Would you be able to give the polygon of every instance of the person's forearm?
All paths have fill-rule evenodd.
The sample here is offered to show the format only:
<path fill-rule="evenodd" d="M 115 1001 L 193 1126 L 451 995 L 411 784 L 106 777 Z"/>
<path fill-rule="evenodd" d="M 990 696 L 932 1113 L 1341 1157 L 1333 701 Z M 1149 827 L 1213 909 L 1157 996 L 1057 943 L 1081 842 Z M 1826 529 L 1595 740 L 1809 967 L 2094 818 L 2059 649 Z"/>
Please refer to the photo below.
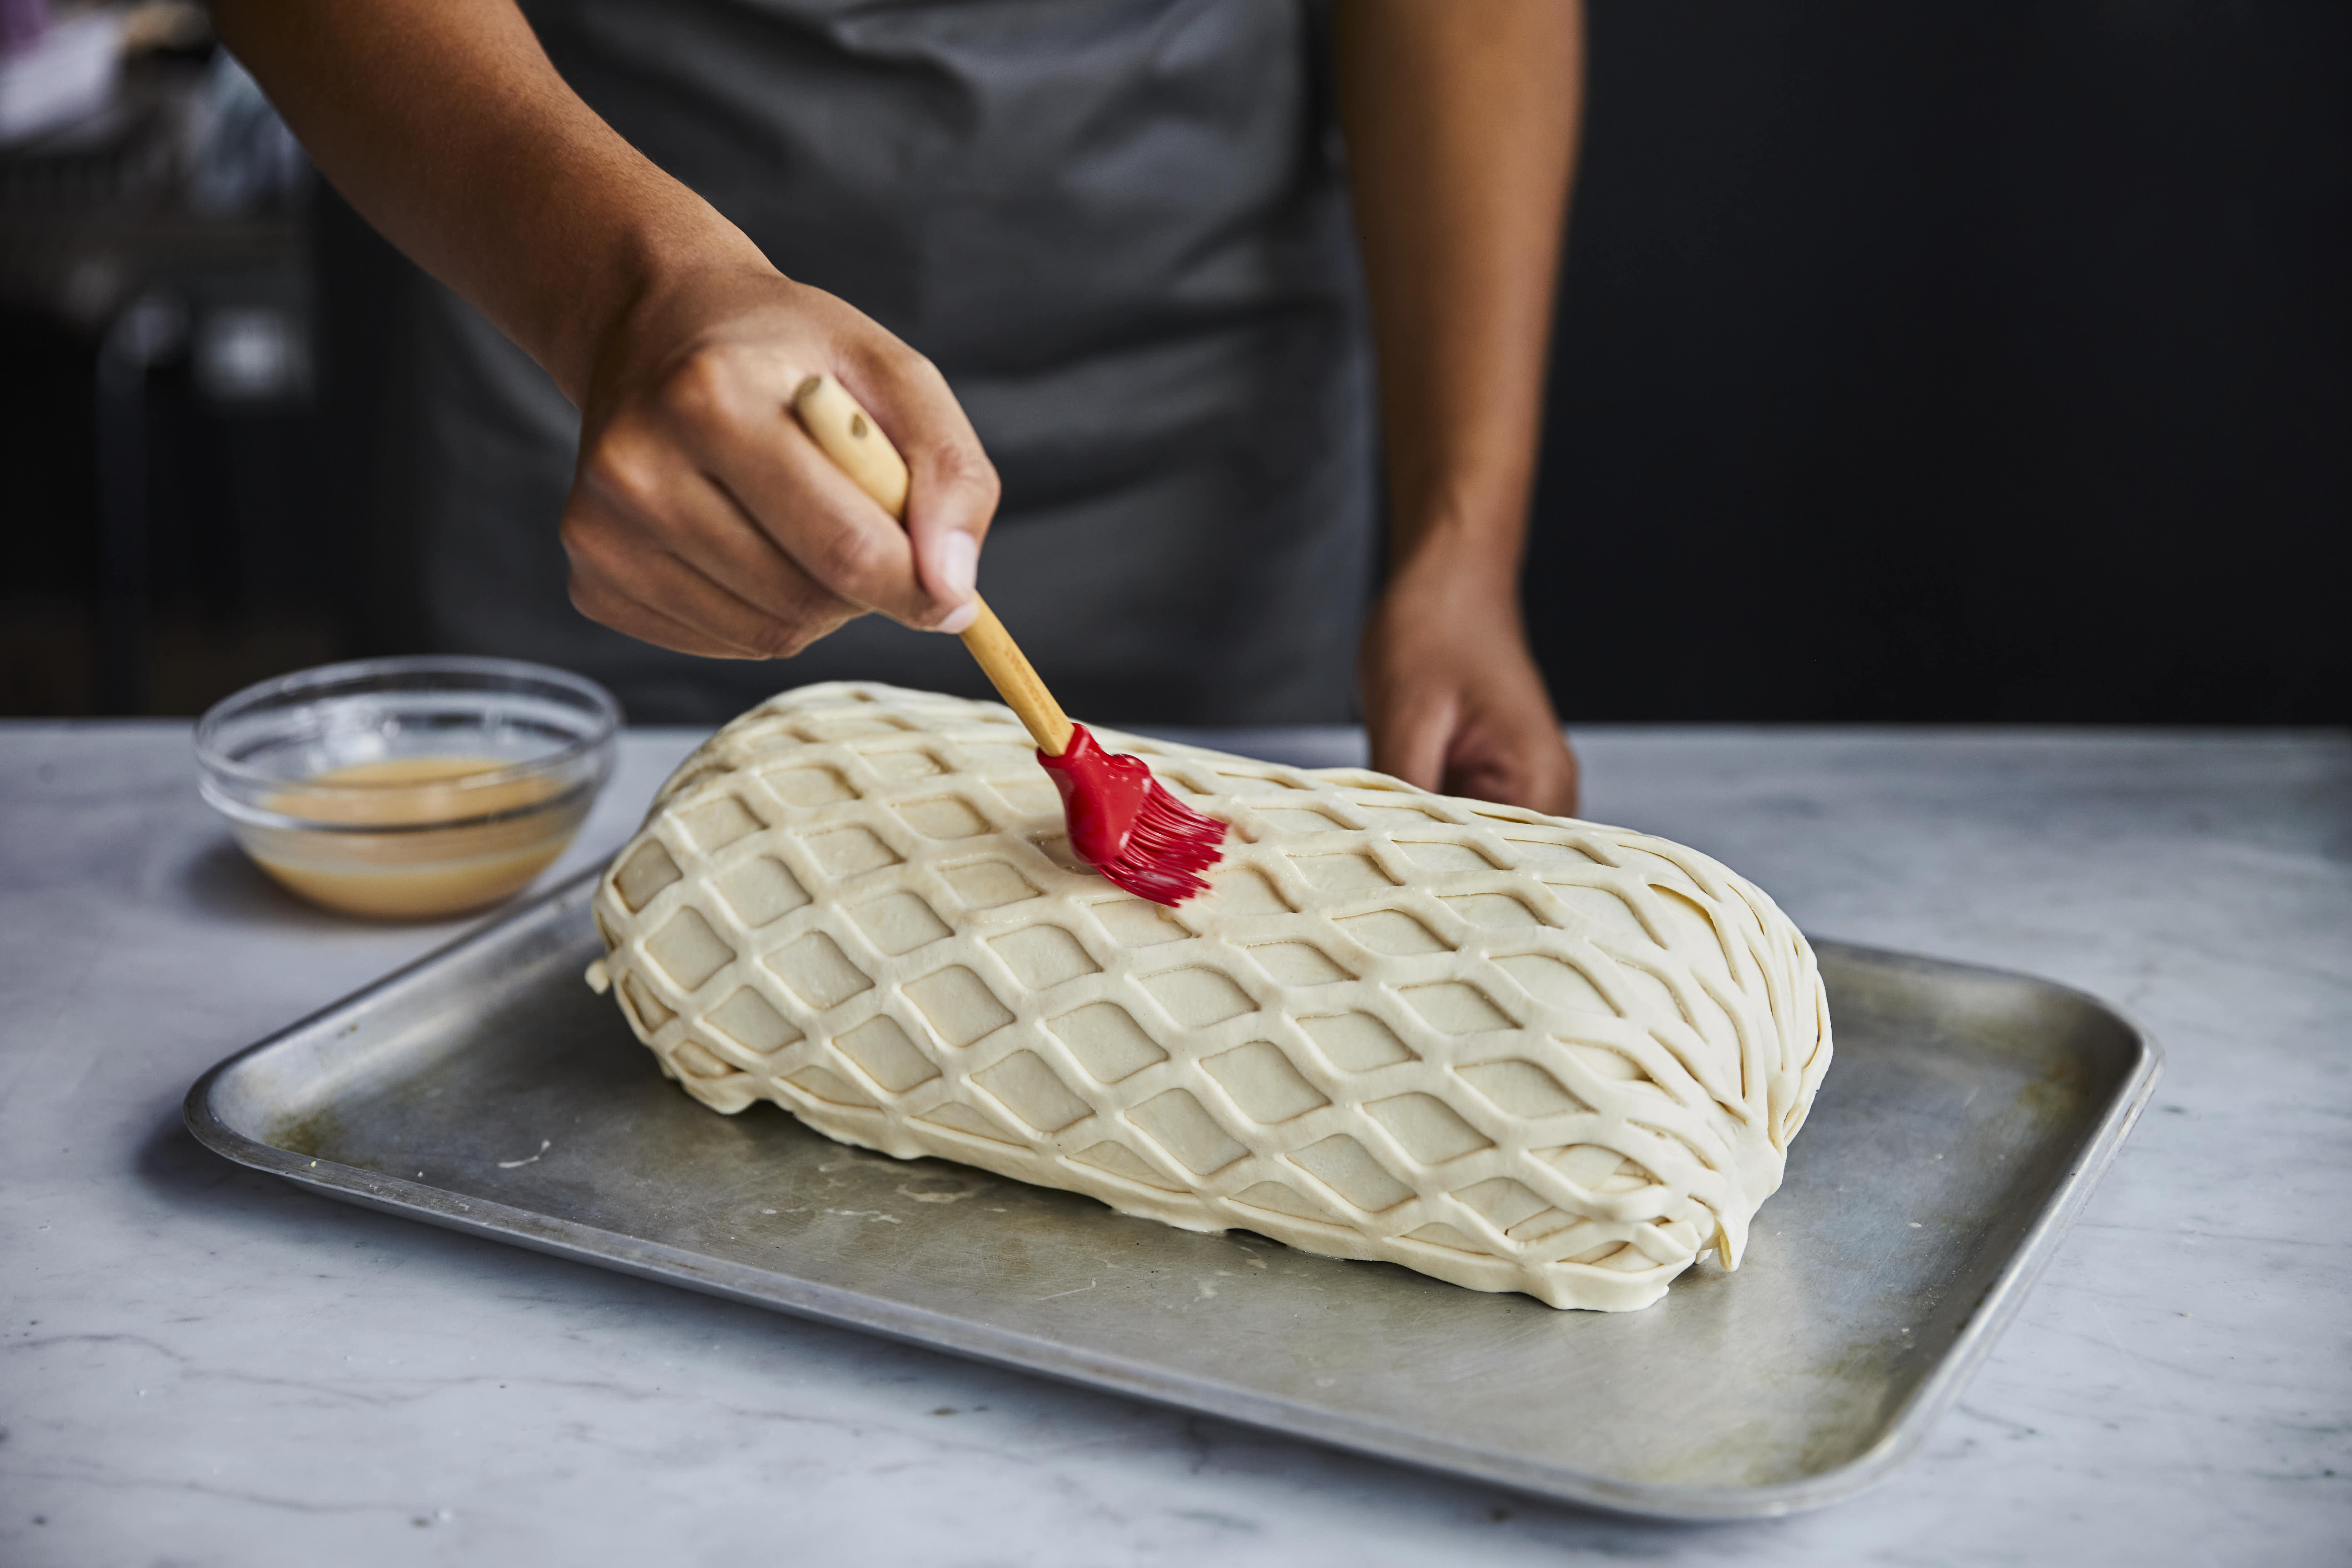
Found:
<path fill-rule="evenodd" d="M 1534 470 L 1559 247 L 1579 125 L 1583 20 L 1580 0 L 1347 0 L 1337 13 L 1339 100 L 1375 335 L 1391 512 L 1391 567 L 1472 574 L 1486 588 L 1513 597 Z"/>
<path fill-rule="evenodd" d="M 215 0 L 212 9 L 222 40 L 253 73 L 329 179 L 392 242 L 479 309 L 539 361 L 576 404 L 583 399 L 604 335 L 663 277 L 691 268 L 764 268 L 759 250 L 708 205 L 628 145 L 563 83 L 512 0 Z"/>

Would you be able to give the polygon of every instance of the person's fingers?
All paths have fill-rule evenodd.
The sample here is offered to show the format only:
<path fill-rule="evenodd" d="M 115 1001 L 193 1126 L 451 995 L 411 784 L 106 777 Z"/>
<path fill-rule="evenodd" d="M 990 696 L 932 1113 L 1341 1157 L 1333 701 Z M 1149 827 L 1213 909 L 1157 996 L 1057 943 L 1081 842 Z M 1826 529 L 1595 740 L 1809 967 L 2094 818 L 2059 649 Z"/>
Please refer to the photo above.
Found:
<path fill-rule="evenodd" d="M 785 619 L 752 605 L 667 550 L 642 539 L 635 528 L 588 504 L 568 508 L 561 536 L 571 563 L 572 600 L 583 614 L 633 636 L 709 657 L 760 658 L 789 657 L 856 615 L 855 607 L 813 595 L 798 614 Z M 658 636 L 635 629 L 641 626 L 656 629 Z"/>
<path fill-rule="evenodd" d="M 943 633 L 959 635 L 970 628 L 978 617 L 980 605 L 976 594 L 976 579 L 981 540 L 966 529 L 948 528 L 933 533 L 929 552 L 930 565 L 922 574 L 934 599 L 952 606 L 932 625 L 934 629 Z M 921 545 L 918 540 L 918 559 L 922 560 Z"/>
<path fill-rule="evenodd" d="M 909 465 L 910 483 L 905 528 L 913 548 L 918 576 L 933 610 L 929 617 L 918 623 L 943 632 L 960 633 L 976 617 L 975 584 L 979 557 L 1001 498 L 1001 482 L 962 407 L 934 363 L 895 342 L 848 359 L 840 371 L 845 387 L 867 409 Z"/>
<path fill-rule="evenodd" d="M 1507 746 L 1496 744 L 1493 738 L 1467 731 L 1451 738 L 1442 788 L 1446 794 L 1518 805 L 1531 805 L 1531 771 L 1524 757 L 1513 755 Z"/>
<path fill-rule="evenodd" d="M 918 627 L 929 626 L 941 613 L 919 583 L 911 541 L 902 525 L 833 463 L 782 404 L 772 415 L 764 440 L 736 440 L 713 471 L 762 530 L 819 586 L 844 600 Z"/>
<path fill-rule="evenodd" d="M 1371 717 L 1372 767 L 1422 788 L 1434 791 L 1442 788 L 1460 703 L 1451 694 L 1422 689 L 1398 691 L 1392 687 Z"/>
<path fill-rule="evenodd" d="M 1443 792 L 1522 806 L 1561 816 L 1572 813 L 1576 804 L 1576 770 L 1574 759 L 1548 707 L 1517 705 L 1506 711 L 1468 711 L 1449 742 Z"/>
<path fill-rule="evenodd" d="M 645 548 L 668 553 L 786 627 L 817 624 L 830 630 L 858 610 L 819 584 L 766 534 L 729 491 L 639 420 L 618 421 L 601 435 L 580 469 L 581 510 L 640 538 Z"/>
<path fill-rule="evenodd" d="M 662 405 L 668 437 L 743 512 L 761 533 L 824 591 L 861 609 L 875 609 L 911 626 L 929 626 L 947 608 L 933 602 L 918 577 L 912 543 L 905 529 L 826 457 L 790 412 L 781 363 L 730 379 L 718 374 L 675 376 Z"/>
<path fill-rule="evenodd" d="M 1535 808 L 1554 816 L 1573 817 L 1578 815 L 1580 805 L 1580 775 L 1572 750 L 1569 751 L 1569 764 L 1557 780 L 1549 797 L 1549 804 L 1538 803 Z"/>
<path fill-rule="evenodd" d="M 585 616 L 626 636 L 673 651 L 711 658 L 747 658 L 754 657 L 745 650 L 725 643 L 625 596 L 602 581 L 584 578 L 574 573 L 570 583 L 570 597 L 575 608 Z"/>
<path fill-rule="evenodd" d="M 653 641 L 751 657 L 788 655 L 857 614 L 875 609 L 912 626 L 961 630 L 974 617 L 977 558 L 997 500 L 997 479 L 969 422 L 937 368 L 838 300 L 776 279 L 773 298 L 762 297 L 621 396 L 586 447 L 564 526 L 582 607 L 614 625 L 649 626 Z M 790 410 L 793 394 L 810 373 L 832 372 L 909 461 L 908 518 L 894 518 L 830 461 Z"/>
<path fill-rule="evenodd" d="M 802 373 L 780 355 L 694 355 L 669 373 L 658 401 L 669 434 L 803 571 L 827 591 L 863 608 L 876 609 L 910 626 L 959 630 L 969 622 L 979 545 L 993 513 L 998 482 L 970 425 L 936 368 L 894 340 L 837 348 L 840 377 L 910 465 L 909 516 L 902 525 L 835 466 L 788 410 Z"/>
<path fill-rule="evenodd" d="M 1531 665 L 1522 668 L 1507 658 L 1475 661 L 1465 670 L 1451 668 L 1451 660 L 1407 655 L 1400 661 L 1385 649 L 1369 662 L 1365 703 L 1374 766 L 1420 787 L 1561 815 L 1572 813 L 1577 804 L 1578 765 Z"/>

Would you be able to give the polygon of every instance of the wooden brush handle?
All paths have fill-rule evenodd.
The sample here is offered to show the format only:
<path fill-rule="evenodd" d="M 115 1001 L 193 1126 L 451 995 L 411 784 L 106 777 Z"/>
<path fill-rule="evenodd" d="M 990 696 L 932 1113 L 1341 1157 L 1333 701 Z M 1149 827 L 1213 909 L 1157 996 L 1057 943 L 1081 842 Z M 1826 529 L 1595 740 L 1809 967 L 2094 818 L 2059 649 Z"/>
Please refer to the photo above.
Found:
<path fill-rule="evenodd" d="M 1049 756 L 1061 756 L 1070 744 L 1075 727 L 990 606 L 975 595 L 979 616 L 961 634 L 961 641 L 1005 701 L 1024 724 L 1040 750 Z"/>
<path fill-rule="evenodd" d="M 794 394 L 792 409 L 821 448 L 861 489 L 903 523 L 909 485 L 909 471 L 900 454 L 857 402 L 828 374 L 807 376 Z M 1074 726 L 991 608 L 975 595 L 978 616 L 961 635 L 963 644 L 1045 754 L 1058 757 L 1068 748 Z"/>

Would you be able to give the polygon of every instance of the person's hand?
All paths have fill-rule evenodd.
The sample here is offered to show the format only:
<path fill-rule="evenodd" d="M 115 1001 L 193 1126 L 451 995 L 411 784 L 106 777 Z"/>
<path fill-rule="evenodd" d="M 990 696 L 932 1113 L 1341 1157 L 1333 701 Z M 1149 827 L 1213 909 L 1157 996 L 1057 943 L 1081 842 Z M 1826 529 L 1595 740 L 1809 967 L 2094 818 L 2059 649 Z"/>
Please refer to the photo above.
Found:
<path fill-rule="evenodd" d="M 1367 626 L 1359 666 L 1373 766 L 1420 787 L 1566 816 L 1577 809 L 1579 770 L 1525 638 L 1518 606 L 1507 586 L 1486 584 L 1461 573 L 1407 569 L 1383 593 Z"/>
<path fill-rule="evenodd" d="M 999 479 L 944 379 L 930 363 L 841 300 L 755 265 L 730 262 L 668 281 L 635 302 L 598 347 L 583 403 L 581 458 L 561 524 L 573 605 L 590 617 L 646 642 L 709 658 L 768 658 L 792 656 L 855 616 L 876 610 L 915 628 L 961 632 L 978 613 L 973 588 L 977 558 L 999 499 Z M 791 412 L 791 398 L 804 378 L 828 371 L 866 408 L 909 463 L 911 484 L 903 528 L 827 459 Z"/>
<path fill-rule="evenodd" d="M 974 566 L 998 499 L 997 477 L 937 368 L 840 300 L 782 278 L 736 225 L 632 146 L 572 91 L 513 0 L 318 6 L 295 0 L 215 0 L 211 13 L 224 40 L 261 81 L 322 171 L 376 228 L 527 351 L 582 412 L 582 452 L 561 525 L 573 604 L 591 617 L 646 641 L 699 655 L 754 658 L 791 655 L 858 614 L 877 610 L 910 626 L 953 632 L 975 618 Z M 895 521 L 824 457 L 788 409 L 801 382 L 827 371 L 871 414 L 910 466 L 907 521 Z"/>

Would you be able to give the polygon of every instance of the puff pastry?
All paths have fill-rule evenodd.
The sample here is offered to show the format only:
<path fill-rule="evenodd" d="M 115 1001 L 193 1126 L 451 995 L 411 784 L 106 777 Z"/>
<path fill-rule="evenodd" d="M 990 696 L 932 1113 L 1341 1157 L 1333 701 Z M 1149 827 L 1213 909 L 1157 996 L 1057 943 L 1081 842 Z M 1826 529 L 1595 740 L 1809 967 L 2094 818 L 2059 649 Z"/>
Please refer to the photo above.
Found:
<path fill-rule="evenodd" d="M 769 1099 L 827 1136 L 901 1157 L 937 1156 L 1095 1197 L 1118 1210 L 1198 1231 L 1244 1227 L 1319 1255 L 1388 1260 L 1477 1290 L 1522 1291 L 1555 1307 L 1625 1310 L 1651 1304 L 1706 1250 L 1733 1268 L 1832 1057 L 1831 1022 L 1811 949 L 1765 894 L 1702 854 L 1647 835 L 1423 792 L 1368 770 L 1303 770 L 1104 731 L 1105 746 L 1145 757 L 1170 790 L 1233 826 L 1211 893 L 1170 911 L 1126 896 L 1070 856 L 1057 799 L 1015 720 L 996 704 L 839 682 L 786 692 L 722 729 L 679 769 L 603 880 L 593 909 L 609 953 L 596 969 L 666 1072 L 721 1112 Z"/>

